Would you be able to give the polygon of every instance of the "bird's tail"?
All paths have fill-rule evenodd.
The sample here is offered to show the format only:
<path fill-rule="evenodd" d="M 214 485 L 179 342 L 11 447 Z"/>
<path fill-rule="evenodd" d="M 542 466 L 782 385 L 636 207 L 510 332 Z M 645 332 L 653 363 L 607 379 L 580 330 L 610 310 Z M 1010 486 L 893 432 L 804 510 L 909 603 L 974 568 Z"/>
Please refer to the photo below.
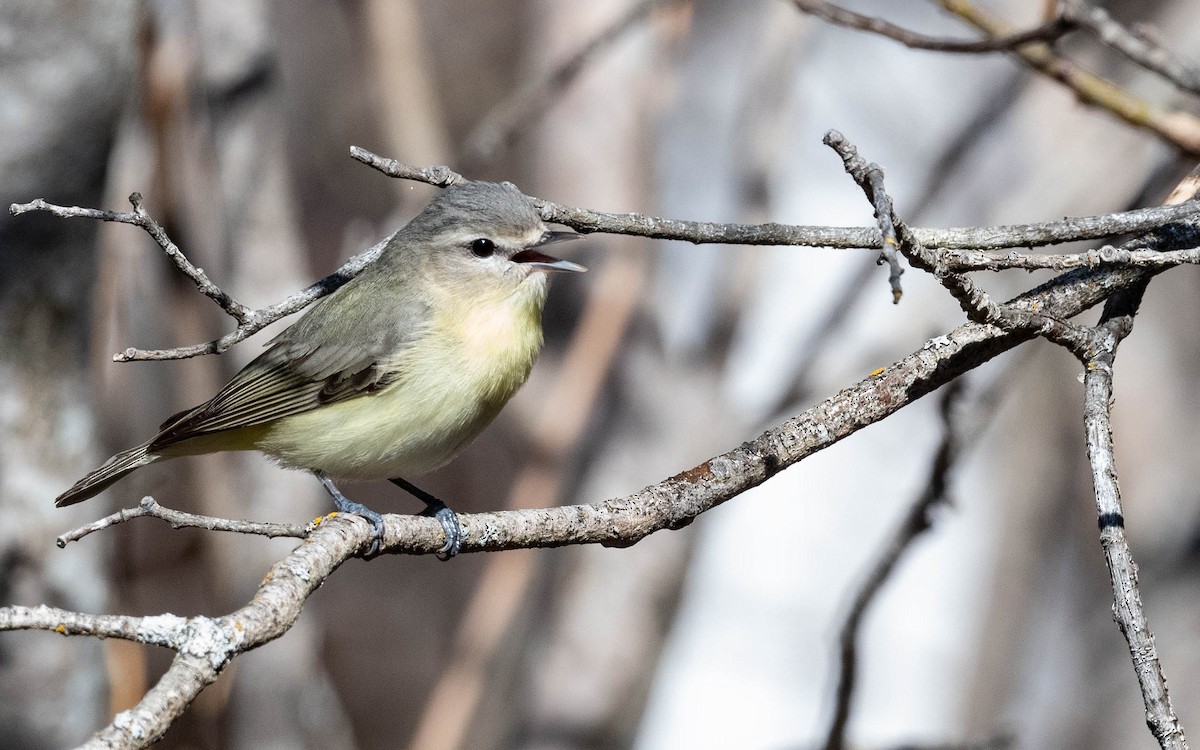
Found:
<path fill-rule="evenodd" d="M 87 474 L 56 499 L 55 504 L 60 507 L 77 503 L 91 498 L 136 469 L 154 462 L 163 456 L 149 452 L 147 443 L 122 452 L 112 457 L 101 466 Z"/>

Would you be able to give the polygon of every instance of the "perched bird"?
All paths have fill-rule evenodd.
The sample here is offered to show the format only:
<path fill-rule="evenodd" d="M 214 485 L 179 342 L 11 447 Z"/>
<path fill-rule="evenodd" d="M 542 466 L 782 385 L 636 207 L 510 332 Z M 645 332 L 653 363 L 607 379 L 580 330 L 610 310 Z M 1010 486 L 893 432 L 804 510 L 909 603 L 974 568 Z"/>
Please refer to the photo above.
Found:
<path fill-rule="evenodd" d="M 543 343 L 541 320 L 550 271 L 585 271 L 584 267 L 542 253 L 545 245 L 582 235 L 548 229 L 529 199 L 509 183 L 472 182 L 448 187 L 389 241 L 378 258 L 354 278 L 316 303 L 207 402 L 170 417 L 151 440 L 113 456 L 56 499 L 58 507 L 87 500 L 138 468 L 168 458 L 232 450 L 259 450 L 285 467 L 312 471 L 331 495 L 338 510 L 365 516 L 376 532 L 368 557 L 378 553 L 384 529 L 381 515 L 344 497 L 330 478 L 387 479 L 422 499 L 446 530 L 445 558 L 457 553 L 461 534 L 456 517 L 445 505 L 405 480 L 445 465 L 485 428 L 527 378 Z"/>

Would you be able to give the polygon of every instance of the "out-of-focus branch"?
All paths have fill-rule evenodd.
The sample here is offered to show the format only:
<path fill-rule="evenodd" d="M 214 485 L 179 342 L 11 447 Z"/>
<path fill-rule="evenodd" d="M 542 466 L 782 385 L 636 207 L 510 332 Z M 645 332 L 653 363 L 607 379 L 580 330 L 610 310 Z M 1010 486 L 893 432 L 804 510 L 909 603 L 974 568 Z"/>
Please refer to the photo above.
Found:
<path fill-rule="evenodd" d="M 801 11 L 835 25 L 871 33 L 894 40 L 910 48 L 951 53 L 982 53 L 1009 52 L 1032 42 L 1048 42 L 1058 39 L 1073 30 L 1074 24 L 1061 16 L 1031 30 L 976 40 L 961 40 L 932 37 L 915 32 L 879 18 L 862 14 L 819 0 L 793 0 L 793 4 Z"/>
<path fill-rule="evenodd" d="M 826 750 L 842 750 L 845 746 L 845 733 L 850 718 L 858 671 L 858 640 L 863 618 L 902 558 L 918 537 L 932 527 L 934 511 L 949 500 L 950 478 L 965 451 L 972 447 L 996 413 L 1002 392 L 1010 380 L 1002 375 L 993 379 L 977 393 L 970 395 L 970 409 L 963 406 L 966 396 L 964 380 L 960 379 L 948 385 L 939 403 L 943 425 L 942 440 L 935 453 L 923 491 L 910 506 L 909 510 L 856 592 L 839 635 L 839 669 L 834 712 L 823 746 Z"/>
<path fill-rule="evenodd" d="M 1148 35 L 1126 27 L 1115 20 L 1102 8 L 1077 0 L 1062 0 L 1060 7 L 1061 17 L 1079 27 L 1087 29 L 1104 43 L 1116 50 L 1138 65 L 1156 73 L 1180 88 L 1200 95 L 1200 67 L 1194 62 L 1176 54 Z"/>
<path fill-rule="evenodd" d="M 859 14 L 819 0 L 792 0 L 799 10 L 837 25 L 883 36 L 914 48 L 954 53 L 1010 52 L 1032 68 L 1070 88 L 1084 103 L 1107 110 L 1128 123 L 1148 130 L 1191 155 L 1200 155 L 1200 119 L 1187 112 L 1161 110 L 1113 82 L 1091 72 L 1057 54 L 1050 43 L 1076 28 L 1087 28 L 1103 41 L 1139 64 L 1163 76 L 1179 87 L 1192 91 L 1200 91 L 1200 69 L 1145 38 L 1128 31 L 1114 21 L 1103 11 L 1074 0 L 1064 3 L 1060 13 L 1041 27 L 1017 33 L 1010 26 L 968 0 L 938 0 L 943 8 L 965 20 L 987 35 L 983 40 L 965 42 L 929 37 L 874 17 Z"/>
<path fill-rule="evenodd" d="M 1190 155 L 1200 156 L 1200 119 L 1183 111 L 1163 111 L 1109 80 L 1097 75 L 1058 55 L 1048 45 L 1034 44 L 1014 49 L 1014 54 L 1030 67 L 1071 89 L 1084 103 L 1104 109 L 1132 125 L 1149 130 Z M 1008 25 L 968 0 L 939 0 L 943 7 L 992 37 L 1006 36 L 1011 30 Z"/>

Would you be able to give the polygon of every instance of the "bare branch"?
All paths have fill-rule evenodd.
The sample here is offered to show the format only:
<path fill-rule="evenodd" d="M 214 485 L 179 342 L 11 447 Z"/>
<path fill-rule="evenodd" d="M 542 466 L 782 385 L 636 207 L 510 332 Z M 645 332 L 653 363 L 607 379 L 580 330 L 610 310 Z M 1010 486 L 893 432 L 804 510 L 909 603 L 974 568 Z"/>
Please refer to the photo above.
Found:
<path fill-rule="evenodd" d="M 685 526 L 700 514 L 769 479 L 783 469 L 877 421 L 1030 337 L 1029 331 L 1008 332 L 989 325 L 967 324 L 928 342 L 924 347 L 756 438 L 684 472 L 635 493 L 596 504 L 462 515 L 463 552 L 597 543 L 625 547 L 658 530 Z M 161 735 L 205 686 L 211 683 L 234 656 L 276 638 L 293 625 L 307 596 L 350 556 L 364 553 L 371 545 L 372 531 L 363 518 L 333 515 L 307 530 L 307 540 L 274 566 L 251 603 L 227 617 L 169 620 L 168 634 L 154 640 L 180 652 L 168 672 L 134 709 L 120 715 L 93 739 L 94 747 L 143 747 Z M 1072 271 L 1008 303 L 1009 307 L 1065 320 L 1122 288 L 1150 277 L 1155 271 L 1123 268 Z M 442 526 L 433 518 L 386 515 L 384 548 L 391 553 L 433 554 L 442 546 Z M 107 629 L 119 634 L 146 620 L 74 620 L 77 632 Z M 16 626 L 37 626 L 37 616 L 26 610 L 0 609 L 0 617 Z M 200 526 L 263 533 L 261 525 L 223 524 L 201 519 Z M 1140 240 L 1143 250 L 1172 241 L 1166 233 Z M 194 521 L 161 510 L 144 514 L 176 521 Z M 136 515 L 128 513 L 105 521 L 107 526 Z M 281 533 L 291 534 L 296 527 L 280 526 Z M 41 622 L 50 622 L 56 615 L 42 615 Z"/>
<path fill-rule="evenodd" d="M 883 186 L 884 170 L 874 163 L 868 164 L 859 157 L 854 147 L 837 130 L 829 130 L 822 141 L 835 150 L 843 160 L 844 169 L 857 181 L 872 205 L 882 238 L 880 257 L 877 262 L 881 264 L 886 262 L 889 266 L 889 283 L 892 290 L 894 303 L 898 303 L 902 296 L 900 281 L 903 270 L 900 265 L 897 250 L 899 243 L 894 222 L 893 202 Z"/>
<path fill-rule="evenodd" d="M 234 331 L 210 342 L 167 349 L 147 350 L 130 347 L 112 357 L 117 362 L 182 359 L 207 354 L 219 354 L 278 320 L 302 309 L 321 297 L 330 293 L 356 275 L 380 254 L 390 237 L 348 260 L 332 274 L 275 304 L 253 311 L 232 298 L 209 280 L 203 270 L 194 266 L 143 208 L 141 194 L 133 193 L 129 199 L 136 209 L 132 212 L 121 213 L 89 208 L 55 206 L 40 199 L 24 204 L 11 204 L 10 211 L 14 216 L 33 211 L 45 211 L 60 217 L 78 217 L 129 224 L 140 227 L 149 233 L 181 270 L 195 282 L 199 290 L 212 299 L 239 324 Z"/>
<path fill-rule="evenodd" d="M 633 213 L 615 214 L 573 207 L 534 198 L 545 221 L 563 224 L 585 233 L 598 232 L 704 244 L 726 244 L 818 247 L 838 249 L 879 249 L 884 242 L 880 231 L 874 228 L 791 225 L 775 223 L 749 224 L 702 222 L 657 217 Z M 1200 203 L 1187 205 L 1145 208 L 1132 211 L 1030 224 L 987 227 L 943 228 L 913 228 L 914 235 L 929 249 L 998 250 L 1019 247 L 1033 247 L 1106 238 L 1116 235 L 1149 231 L 1168 223 L 1200 214 Z M 354 158 L 390 176 L 442 187 L 467 179 L 445 166 L 419 168 L 382 157 L 355 145 L 350 152 Z"/>
<path fill-rule="evenodd" d="M 973 40 L 957 40 L 931 37 L 914 32 L 876 17 L 860 14 L 820 0 L 793 0 L 794 4 L 800 11 L 841 27 L 865 31 L 897 41 L 909 48 L 952 53 L 983 53 L 1008 52 L 1032 42 L 1047 42 L 1055 40 L 1074 30 L 1074 24 L 1064 18 L 1058 18 L 1036 28 L 1003 36 Z"/>
<path fill-rule="evenodd" d="M 393 177 L 426 183 L 435 187 L 443 188 L 467 182 L 467 178 L 445 166 L 436 166 L 421 168 L 403 164 L 394 159 L 385 158 L 358 146 L 350 146 L 351 157 L 388 175 Z"/>
<path fill-rule="evenodd" d="M 913 229 L 910 233 L 928 248 L 964 251 L 944 257 L 948 269 L 957 271 L 978 269 L 1094 267 L 1097 263 L 1096 250 L 1087 255 L 1041 256 L 1008 252 L 1003 255 L 987 254 L 989 250 L 1034 246 L 1108 237 L 1119 234 L 1144 232 L 1200 213 L 1200 204 L 1194 203 L 1035 224 L 977 228 Z M 40 199 L 9 207 L 13 215 L 42 210 L 61 217 L 80 217 L 131 224 L 147 231 L 197 287 L 239 322 L 235 330 L 213 341 L 166 349 L 129 348 L 113 356 L 118 362 L 178 359 L 223 352 L 273 323 L 300 310 L 355 276 L 382 252 L 390 237 L 348 260 L 336 272 L 275 304 L 253 311 L 232 298 L 208 279 L 203 270 L 195 267 L 144 209 L 139 194 L 131 195 L 134 212 L 120 213 L 88 208 L 55 206 Z M 886 247 L 880 230 L 864 228 L 784 225 L 773 223 L 754 225 L 683 221 L 635 214 L 610 214 L 569 207 L 534 198 L 545 220 L 564 224 L 585 232 L 603 232 L 704 243 L 779 245 L 796 245 L 847 249 Z M 466 178 L 444 166 L 418 168 L 384 158 L 359 147 L 351 147 L 352 157 L 389 175 L 442 187 L 463 182 Z M 1196 262 L 1194 253 L 1124 255 L 1099 256 L 1100 263 L 1122 263 L 1160 267 Z M 894 299 L 898 289 L 898 264 L 883 253 L 891 266 Z"/>
<path fill-rule="evenodd" d="M 67 635 L 77 635 L 119 638 L 126 640 L 149 643 L 138 633 L 145 618 L 119 615 L 90 615 L 41 605 L 36 607 L 13 606 L 0 607 L 0 631 L 23 630 L 42 630 Z"/>
<path fill-rule="evenodd" d="M 1107 246 L 1078 253 L 1056 254 L 1025 254 L 1013 252 L 957 250 L 940 250 L 942 261 L 947 269 L 958 272 L 1012 270 L 1016 269 L 1029 270 L 1045 269 L 1064 270 L 1075 268 L 1095 268 L 1103 266 L 1118 266 L 1163 269 L 1179 265 L 1200 263 L 1200 247 L 1183 250 L 1150 251 Z M 1180 236 L 1181 243 L 1200 246 L 1200 228 L 1192 224 L 1179 227 L 1189 236 Z"/>

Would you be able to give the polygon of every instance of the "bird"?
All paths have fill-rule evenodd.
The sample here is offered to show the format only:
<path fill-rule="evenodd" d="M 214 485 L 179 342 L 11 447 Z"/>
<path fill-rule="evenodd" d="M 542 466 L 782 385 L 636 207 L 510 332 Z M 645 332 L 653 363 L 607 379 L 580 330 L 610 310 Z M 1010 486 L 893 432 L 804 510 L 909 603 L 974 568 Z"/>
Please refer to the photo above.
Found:
<path fill-rule="evenodd" d="M 547 245 L 584 236 L 547 226 L 531 200 L 510 183 L 467 181 L 446 187 L 421 212 L 392 236 L 376 259 L 355 276 L 311 306 L 209 400 L 169 417 L 150 440 L 113 456 L 56 498 L 56 506 L 67 506 L 91 498 L 135 470 L 161 460 L 233 450 L 258 450 L 285 468 L 310 471 L 321 482 L 339 512 L 364 516 L 373 526 L 372 544 L 363 557 L 371 558 L 381 550 L 384 524 L 380 514 L 346 497 L 332 480 L 388 480 L 426 502 L 426 512 L 441 521 L 447 539 L 438 556 L 448 559 L 458 553 L 462 533 L 456 516 L 444 503 L 406 480 L 444 466 L 480 433 L 525 382 L 543 345 L 542 316 L 551 272 L 583 272 L 583 266 L 545 254 Z"/>

